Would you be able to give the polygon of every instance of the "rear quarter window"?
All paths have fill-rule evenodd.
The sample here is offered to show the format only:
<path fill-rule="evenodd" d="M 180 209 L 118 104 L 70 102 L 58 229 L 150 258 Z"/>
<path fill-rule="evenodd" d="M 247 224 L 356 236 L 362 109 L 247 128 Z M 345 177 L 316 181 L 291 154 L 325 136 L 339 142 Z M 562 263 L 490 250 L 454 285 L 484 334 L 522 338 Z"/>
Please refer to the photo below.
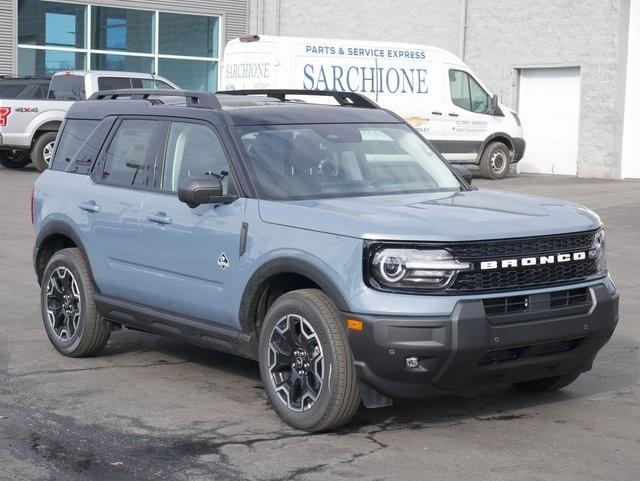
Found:
<path fill-rule="evenodd" d="M 106 119 L 102 121 L 94 120 L 84 120 L 68 119 L 65 124 L 56 144 L 56 148 L 51 168 L 53 170 L 84 174 L 88 175 L 104 140 L 113 122 L 113 119 Z"/>
<path fill-rule="evenodd" d="M 52 79 L 49 89 L 48 96 L 50 99 L 63 100 L 85 100 L 86 98 L 84 77 L 77 75 L 55 75 Z"/>

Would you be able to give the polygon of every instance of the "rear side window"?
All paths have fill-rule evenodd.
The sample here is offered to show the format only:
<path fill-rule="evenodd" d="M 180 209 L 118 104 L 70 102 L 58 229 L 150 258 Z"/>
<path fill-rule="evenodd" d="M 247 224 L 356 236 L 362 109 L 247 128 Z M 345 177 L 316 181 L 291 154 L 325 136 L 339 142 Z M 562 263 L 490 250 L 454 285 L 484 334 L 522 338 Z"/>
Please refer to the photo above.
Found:
<path fill-rule="evenodd" d="M 167 83 L 160 80 L 154 79 L 142 79 L 142 87 L 146 89 L 168 89 L 172 90 L 174 88 L 167 84 Z"/>
<path fill-rule="evenodd" d="M 145 187 L 152 174 L 152 169 L 157 141 L 161 128 L 161 122 L 153 120 L 141 119 L 126 119 L 121 122 L 106 152 L 103 170 L 101 174 L 101 181 L 105 184 L 124 187 Z"/>
<path fill-rule="evenodd" d="M 98 90 L 103 90 L 130 89 L 131 88 L 131 79 L 124 77 L 99 77 L 98 80 Z"/>
<path fill-rule="evenodd" d="M 48 97 L 51 99 L 62 100 L 86 100 L 86 95 L 85 90 L 84 77 L 77 75 L 55 75 L 52 79 L 49 89 Z"/>
<path fill-rule="evenodd" d="M 53 170 L 71 172 L 75 172 L 77 169 L 78 156 L 90 135 L 99 124 L 99 120 L 81 120 L 69 119 L 66 122 L 56 144 L 56 148 L 51 168 Z M 96 147 L 99 149 L 100 145 Z"/>

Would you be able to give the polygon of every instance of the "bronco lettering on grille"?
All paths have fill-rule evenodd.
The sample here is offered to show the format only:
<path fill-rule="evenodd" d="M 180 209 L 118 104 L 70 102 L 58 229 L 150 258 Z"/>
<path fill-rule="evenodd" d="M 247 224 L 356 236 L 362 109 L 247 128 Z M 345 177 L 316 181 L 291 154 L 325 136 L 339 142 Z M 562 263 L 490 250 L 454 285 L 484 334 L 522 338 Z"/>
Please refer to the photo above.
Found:
<path fill-rule="evenodd" d="M 582 252 L 566 253 L 536 257 L 528 257 L 516 259 L 506 259 L 480 262 L 480 270 L 486 270 L 502 268 L 510 268 L 522 266 L 529 266 L 550 264 L 585 260 L 587 257 L 587 251 L 580 251 Z"/>

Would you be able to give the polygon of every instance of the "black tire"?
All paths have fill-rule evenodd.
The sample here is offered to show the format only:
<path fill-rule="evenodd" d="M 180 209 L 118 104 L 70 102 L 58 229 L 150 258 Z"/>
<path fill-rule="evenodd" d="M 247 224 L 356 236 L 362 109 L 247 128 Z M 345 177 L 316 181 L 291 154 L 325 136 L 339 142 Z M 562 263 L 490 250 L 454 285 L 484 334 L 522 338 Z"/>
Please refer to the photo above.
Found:
<path fill-rule="evenodd" d="M 287 293 L 278 298 L 269 309 L 261 328 L 259 348 L 259 358 L 261 377 L 272 407 L 287 424 L 295 428 L 309 432 L 318 432 L 327 431 L 343 425 L 351 419 L 360 405 L 360 395 L 353 357 L 348 341 L 347 333 L 337 309 L 331 300 L 321 291 L 314 289 L 303 289 Z M 275 326 L 291 325 L 295 321 L 290 319 L 304 319 L 313 330 L 315 335 L 315 341 L 308 341 L 306 350 L 312 349 L 322 356 L 322 376 L 315 375 L 316 380 L 322 378 L 322 384 L 316 391 L 316 399 L 305 408 L 305 396 L 301 395 L 299 412 L 290 406 L 288 393 L 285 402 L 282 388 L 276 389 L 275 381 L 270 369 L 270 361 L 275 354 L 270 347 L 271 338 L 275 331 Z M 289 372 L 284 374 L 289 377 L 282 386 L 292 379 L 313 375 L 311 374 L 296 375 L 292 366 L 282 363 Z M 319 363 L 318 357 L 309 356 L 308 360 L 316 367 Z M 319 345 L 320 349 L 316 351 L 313 345 Z M 305 381 L 307 386 L 314 382 Z M 288 392 L 296 392 L 294 387 Z"/>
<path fill-rule="evenodd" d="M 569 375 L 558 376 L 523 382 L 514 384 L 515 387 L 522 390 L 534 392 L 550 392 L 559 390 L 574 382 L 579 376 L 579 374 L 567 374 Z"/>
<path fill-rule="evenodd" d="M 57 134 L 56 132 L 45 132 L 38 137 L 32 147 L 31 154 L 31 159 L 34 166 L 38 171 L 42 172 L 50 167 L 46 159 L 51 159 L 52 152 L 47 153 L 47 149 L 52 149 L 52 146 L 56 138 Z"/>
<path fill-rule="evenodd" d="M 94 298 L 94 287 L 85 261 L 78 248 L 66 248 L 55 253 L 48 262 L 43 275 L 41 287 L 41 306 L 42 316 L 46 332 L 51 342 L 56 349 L 63 354 L 70 357 L 84 357 L 96 355 L 106 344 L 110 335 L 110 328 L 107 322 L 102 319 L 97 309 Z M 64 284 L 70 280 L 74 281 L 77 286 L 77 299 L 74 303 L 79 307 L 77 315 L 77 325 L 71 334 L 71 329 L 67 329 L 67 335 L 62 334 L 56 330 L 55 325 L 64 324 L 64 321 L 57 322 L 58 319 L 65 319 L 63 310 L 61 306 L 62 302 L 52 298 L 54 290 L 57 297 L 64 297 L 57 294 L 61 289 L 55 289 L 51 283 L 54 275 L 60 284 Z M 64 281 L 59 281 L 60 274 L 69 271 L 72 277 L 64 276 Z M 51 318 L 57 319 L 53 326 Z M 63 314 L 62 318 L 53 314 Z"/>
<path fill-rule="evenodd" d="M 24 167 L 31 162 L 27 151 L 19 150 L 0 150 L 0 165 L 6 168 L 13 169 L 19 169 Z"/>
<path fill-rule="evenodd" d="M 480 170 L 483 177 L 489 179 L 500 179 L 508 176 L 512 159 L 511 154 L 506 145 L 500 142 L 493 142 L 486 147 L 480 160 Z"/>

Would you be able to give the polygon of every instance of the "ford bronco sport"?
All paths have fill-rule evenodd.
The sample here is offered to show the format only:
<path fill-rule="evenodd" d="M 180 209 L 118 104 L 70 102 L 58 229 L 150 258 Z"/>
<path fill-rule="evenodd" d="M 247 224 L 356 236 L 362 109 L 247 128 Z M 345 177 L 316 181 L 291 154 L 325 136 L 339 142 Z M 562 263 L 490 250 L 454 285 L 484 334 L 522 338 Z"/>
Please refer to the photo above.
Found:
<path fill-rule="evenodd" d="M 349 421 L 361 403 L 368 407 L 387 406 L 396 398 L 413 398 L 498 382 L 540 392 L 562 388 L 590 369 L 595 356 L 611 336 L 618 320 L 618 294 L 606 268 L 603 223 L 586 208 L 561 201 L 473 188 L 463 169 L 450 167 L 413 128 L 396 115 L 355 93 L 304 92 L 334 98 L 338 105 L 299 102 L 300 91 L 244 91 L 218 94 L 178 91 L 102 91 L 70 108 L 56 144 L 52 167 L 41 175 L 34 188 L 32 211 L 36 234 L 34 264 L 41 290 L 43 324 L 54 347 L 66 356 L 94 356 L 105 346 L 112 330 L 121 326 L 176 337 L 257 360 L 269 401 L 282 419 L 295 428 L 310 431 L 330 430 Z"/>

